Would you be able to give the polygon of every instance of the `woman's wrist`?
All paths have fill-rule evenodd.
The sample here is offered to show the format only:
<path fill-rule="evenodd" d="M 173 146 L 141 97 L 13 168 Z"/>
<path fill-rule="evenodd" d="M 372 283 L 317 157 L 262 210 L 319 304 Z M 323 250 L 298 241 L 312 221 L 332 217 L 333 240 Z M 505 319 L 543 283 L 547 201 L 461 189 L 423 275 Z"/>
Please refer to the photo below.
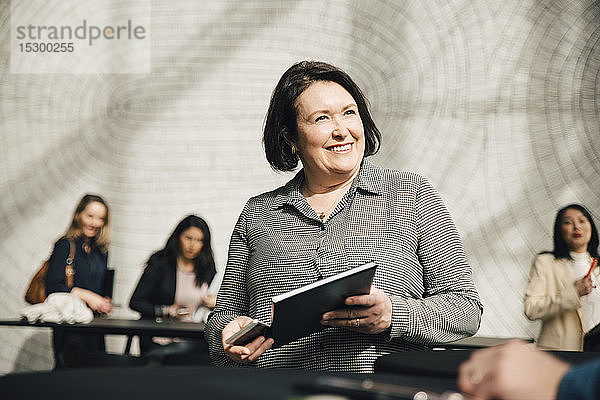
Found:
<path fill-rule="evenodd" d="M 87 303 L 88 303 L 88 300 L 87 291 L 78 287 L 73 287 L 70 293 L 76 296 L 81 300 Z"/>
<path fill-rule="evenodd" d="M 154 308 L 154 317 L 162 317 L 162 306 L 158 305 L 155 305 Z"/>
<path fill-rule="evenodd" d="M 170 316 L 170 307 L 172 306 L 166 305 L 157 305 L 155 306 L 154 307 L 154 316 L 156 317 L 165 318 Z"/>

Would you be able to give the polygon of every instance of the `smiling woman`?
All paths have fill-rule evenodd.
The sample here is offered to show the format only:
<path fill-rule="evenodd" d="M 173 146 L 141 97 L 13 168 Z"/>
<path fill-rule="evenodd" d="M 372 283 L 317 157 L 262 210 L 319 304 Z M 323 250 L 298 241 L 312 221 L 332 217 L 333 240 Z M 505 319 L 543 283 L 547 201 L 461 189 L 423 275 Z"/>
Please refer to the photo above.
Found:
<path fill-rule="evenodd" d="M 531 320 L 542 320 L 542 325 L 537 344 L 544 349 L 579 351 L 584 350 L 584 336 L 600 323 L 600 269 L 593 264 L 593 258 L 598 258 L 598 249 L 599 241 L 598 232 L 591 215 L 582 205 L 572 204 L 559 210 L 554 223 L 554 250 L 550 252 L 543 252 L 535 258 L 526 291 L 524 303 L 524 314 Z"/>
<path fill-rule="evenodd" d="M 440 197 L 426 179 L 414 173 L 381 169 L 365 159 L 378 151 L 381 136 L 370 115 L 365 97 L 350 77 L 340 69 L 322 62 L 304 61 L 292 66 L 283 74 L 272 95 L 263 134 L 266 158 L 275 170 L 292 171 L 300 160 L 303 168 L 285 186 L 249 199 L 233 231 L 226 270 L 215 308 L 207 324 L 206 333 L 213 361 L 219 365 L 252 363 L 258 366 L 372 372 L 376 358 L 395 351 L 424 349 L 431 344 L 456 340 L 475 333 L 479 325 L 482 309 L 458 233 Z M 378 266 L 370 294 L 346 298 L 346 307 L 328 311 L 320 317 L 324 329 L 283 346 L 272 348 L 273 339 L 260 336 L 244 346 L 226 344 L 225 340 L 254 319 L 270 322 L 272 297 L 374 260 Z"/>
<path fill-rule="evenodd" d="M 93 312 L 106 314 L 112 310 L 111 298 L 105 297 L 108 248 L 110 241 L 109 207 L 102 197 L 96 195 L 86 194 L 77 205 L 69 228 L 63 237 L 56 242 L 50 259 L 48 272 L 46 280 L 46 295 L 57 292 L 69 292 L 84 301 Z M 104 335 L 92 334 L 81 334 L 65 333 L 60 330 L 54 330 L 53 341 L 56 367 L 62 367 L 65 353 L 74 353 L 84 351 L 105 351 Z M 74 275 L 72 285 L 68 285 L 65 274 L 65 261 L 69 255 L 71 241 L 75 246 L 75 254 L 73 262 Z"/>

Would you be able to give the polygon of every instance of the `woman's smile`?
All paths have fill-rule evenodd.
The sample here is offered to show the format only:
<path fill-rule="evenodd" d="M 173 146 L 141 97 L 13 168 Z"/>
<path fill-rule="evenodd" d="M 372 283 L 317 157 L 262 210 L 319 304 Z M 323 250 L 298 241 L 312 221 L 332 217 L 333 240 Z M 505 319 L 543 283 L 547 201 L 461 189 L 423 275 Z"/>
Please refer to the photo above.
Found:
<path fill-rule="evenodd" d="M 331 146 L 327 147 L 327 150 L 331 151 L 334 153 L 342 154 L 351 152 L 352 147 L 352 143 L 348 143 L 346 144 L 338 144 Z"/>

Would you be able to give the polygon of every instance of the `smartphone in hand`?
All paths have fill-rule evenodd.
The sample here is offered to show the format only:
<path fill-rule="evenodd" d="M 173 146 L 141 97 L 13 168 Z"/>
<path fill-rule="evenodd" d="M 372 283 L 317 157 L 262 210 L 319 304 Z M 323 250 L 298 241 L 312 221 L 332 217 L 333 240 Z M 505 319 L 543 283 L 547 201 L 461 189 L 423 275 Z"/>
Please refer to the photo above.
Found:
<path fill-rule="evenodd" d="M 268 330 L 270 327 L 266 324 L 262 322 L 257 319 L 254 319 L 240 330 L 225 340 L 225 344 L 240 345 L 242 346 L 247 344 L 253 340 L 257 337 L 263 335 L 268 335 Z"/>
<path fill-rule="evenodd" d="M 189 315 L 189 308 L 187 307 L 181 307 L 177 309 L 177 316 L 180 317 Z"/>

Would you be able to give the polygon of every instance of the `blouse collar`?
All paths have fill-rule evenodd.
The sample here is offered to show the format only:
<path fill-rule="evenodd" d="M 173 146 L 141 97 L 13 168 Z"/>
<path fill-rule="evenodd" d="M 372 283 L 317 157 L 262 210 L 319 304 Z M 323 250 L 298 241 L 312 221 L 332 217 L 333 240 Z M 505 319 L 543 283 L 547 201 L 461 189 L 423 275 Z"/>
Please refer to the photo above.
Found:
<path fill-rule="evenodd" d="M 304 179 L 304 171 L 302 168 L 295 176 L 282 187 L 276 190 L 277 194 L 271 208 L 274 209 L 280 208 L 286 204 L 290 205 L 306 213 L 310 212 L 308 203 L 300 191 L 300 187 Z M 377 195 L 381 195 L 383 191 L 383 173 L 382 169 L 376 166 L 367 160 L 363 158 L 359 172 L 352 185 L 350 191 L 359 190 Z"/>

